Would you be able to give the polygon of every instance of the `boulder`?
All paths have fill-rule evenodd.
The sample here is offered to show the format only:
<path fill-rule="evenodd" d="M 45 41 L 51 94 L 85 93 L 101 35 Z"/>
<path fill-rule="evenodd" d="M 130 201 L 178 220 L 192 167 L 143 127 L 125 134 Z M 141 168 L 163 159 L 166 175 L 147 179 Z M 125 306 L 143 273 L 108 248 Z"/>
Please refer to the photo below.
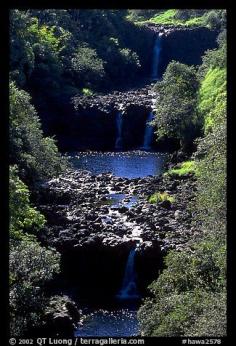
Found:
<path fill-rule="evenodd" d="M 64 295 L 65 296 L 54 296 L 50 298 L 49 304 L 45 312 L 45 325 L 46 335 L 48 330 L 49 336 L 66 337 L 73 337 L 76 326 L 81 320 L 82 316 L 82 312 L 78 308 L 76 304 L 69 297 Z"/>

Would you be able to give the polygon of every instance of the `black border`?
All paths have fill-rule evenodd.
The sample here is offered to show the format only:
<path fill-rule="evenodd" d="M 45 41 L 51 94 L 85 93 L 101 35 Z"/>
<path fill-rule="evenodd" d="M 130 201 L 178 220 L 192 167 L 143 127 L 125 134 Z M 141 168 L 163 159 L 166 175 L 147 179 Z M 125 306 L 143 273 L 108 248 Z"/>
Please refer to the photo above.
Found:
<path fill-rule="evenodd" d="M 2 231 L 0 238 L 1 287 L 2 291 L 0 312 L 3 318 L 0 329 L 4 334 L 0 341 L 0 345 L 9 345 L 8 338 L 9 333 L 8 296 L 9 289 L 8 284 L 8 263 L 9 251 L 8 246 L 9 242 L 8 231 L 9 218 L 8 207 L 8 183 L 9 179 L 8 168 L 8 116 L 9 112 L 8 93 L 9 51 L 9 9 L 14 8 L 24 9 L 31 8 L 36 8 L 40 9 L 49 8 L 79 8 L 124 9 L 128 8 L 133 9 L 158 8 L 165 9 L 169 8 L 196 9 L 227 9 L 227 34 L 228 46 L 227 50 L 228 54 L 227 63 L 227 81 L 228 85 L 227 96 L 228 101 L 227 110 L 227 143 L 228 147 L 227 154 L 227 216 L 228 222 L 227 243 L 228 247 L 227 256 L 227 281 L 228 301 L 227 305 L 228 309 L 228 322 L 227 326 L 228 332 L 226 338 L 221 338 L 223 345 L 232 344 L 233 336 L 236 336 L 235 329 L 235 325 L 233 322 L 235 297 L 234 299 L 233 280 L 234 275 L 233 268 L 233 260 L 234 250 L 233 243 L 235 228 L 233 224 L 234 195 L 233 191 L 235 175 L 233 172 L 234 167 L 233 162 L 234 137 L 236 112 L 234 112 L 233 102 L 234 86 L 233 76 L 236 76 L 235 69 L 235 64 L 236 60 L 233 56 L 233 46 L 235 45 L 233 32 L 234 24 L 234 15 L 236 17 L 231 1 L 213 0 L 191 0 L 176 0 L 154 1 L 146 0 L 138 3 L 138 0 L 128 0 L 124 1 L 104 0 L 95 1 L 89 0 L 83 3 L 69 0 L 65 1 L 27 1 L 22 0 L 20 1 L 9 1 L 4 8 L 1 8 L 0 16 L 1 34 L 1 46 L 2 50 L 0 67 L 1 71 L 0 85 L 2 98 L 1 102 L 2 112 L 0 131 L 1 150 L 0 163 L 0 227 Z M 153 342 L 160 345 L 171 344 L 180 345 L 183 338 L 177 338 L 145 337 L 145 345 Z M 203 338 L 184 338 L 187 339 L 205 339 Z"/>

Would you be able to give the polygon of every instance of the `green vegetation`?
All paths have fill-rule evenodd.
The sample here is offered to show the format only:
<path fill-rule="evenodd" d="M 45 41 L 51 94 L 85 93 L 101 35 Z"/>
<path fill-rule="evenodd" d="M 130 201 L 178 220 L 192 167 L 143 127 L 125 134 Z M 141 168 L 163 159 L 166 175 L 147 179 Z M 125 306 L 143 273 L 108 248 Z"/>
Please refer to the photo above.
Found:
<path fill-rule="evenodd" d="M 192 17 L 184 16 L 179 12 L 182 10 L 177 10 L 173 9 L 171 10 L 167 10 L 149 19 L 148 23 L 149 22 L 157 24 L 166 24 L 170 25 L 187 26 L 209 26 L 206 24 L 208 24 L 205 16 Z"/>
<path fill-rule="evenodd" d="M 44 310 L 47 305 L 47 300 L 44 296 L 44 292 L 43 288 L 46 282 L 52 278 L 54 274 L 59 271 L 59 254 L 52 249 L 45 249 L 37 240 L 37 233 L 43 230 L 46 220 L 44 216 L 35 208 L 30 200 L 30 191 L 28 187 L 32 190 L 39 189 L 38 183 L 42 182 L 46 179 L 55 176 L 64 170 L 67 166 L 66 162 L 60 155 L 53 139 L 43 136 L 40 121 L 32 104 L 28 93 L 16 87 L 15 83 L 10 82 L 10 93 L 9 97 L 10 103 L 10 146 L 10 161 L 9 200 L 10 224 L 9 230 L 10 236 L 10 313 L 11 322 L 10 325 L 11 335 L 16 335 L 20 336 L 25 332 L 31 328 L 36 327 L 42 324 Z"/>
<path fill-rule="evenodd" d="M 147 52 L 148 42 L 140 26 L 134 24 L 152 23 L 191 26 L 206 26 L 220 31 L 218 38 L 218 49 L 208 51 L 203 57 L 201 66 L 197 68 L 172 61 L 168 66 L 161 81 L 157 82 L 155 87 L 158 94 L 155 123 L 157 138 L 173 138 L 178 140 L 182 149 L 188 153 L 197 148 L 190 159 L 168 171 L 167 175 L 184 175 L 188 173 L 195 173 L 197 192 L 190 209 L 193 216 L 192 226 L 202 232 L 198 239 L 189 242 L 189 246 L 180 252 L 171 251 L 165 259 L 165 267 L 160 275 L 150 286 L 153 298 L 147 298 L 139 311 L 139 318 L 143 334 L 149 336 L 222 336 L 226 334 L 226 28 L 226 10 L 75 10 L 12 10 L 10 21 L 10 78 L 9 93 L 10 109 L 9 126 L 10 172 L 9 187 L 10 235 L 10 301 L 11 335 L 21 336 L 36 327 L 42 327 L 45 314 L 51 313 L 55 305 L 65 306 L 66 298 L 46 296 L 46 286 L 60 270 L 60 255 L 52 248 L 46 248 L 37 240 L 46 225 L 46 219 L 35 205 L 42 183 L 66 170 L 68 163 L 60 154 L 55 141 L 50 135 L 52 131 L 51 124 L 60 127 L 60 121 L 66 114 L 71 97 L 78 93 L 87 96 L 122 87 L 142 74 L 142 67 L 149 58 Z M 149 203 L 174 202 L 174 197 L 165 192 L 158 191 L 149 197 Z"/>
<path fill-rule="evenodd" d="M 77 79 L 81 81 L 81 85 L 89 85 L 87 86 L 94 85 L 98 81 L 103 77 L 105 72 L 104 71 L 103 62 L 98 56 L 95 50 L 88 47 L 79 47 L 73 55 L 71 62 L 72 64 L 72 68 L 75 73 L 76 80 Z"/>
<path fill-rule="evenodd" d="M 158 14 L 150 19 L 148 20 L 151 22 L 159 24 L 178 24 L 178 22 L 175 18 L 175 17 L 177 10 L 173 9 L 169 9 L 171 10 L 167 10 L 159 14 Z"/>
<path fill-rule="evenodd" d="M 163 80 L 158 82 L 155 87 L 158 92 L 158 100 L 156 104 L 156 114 L 158 114 L 153 121 L 157 128 L 156 132 L 159 138 L 161 138 L 165 136 L 179 139 L 181 146 L 186 150 L 193 140 L 199 132 L 200 125 L 197 112 L 196 113 L 198 82 L 196 71 L 193 67 L 182 64 L 178 62 L 172 61 L 168 66 L 163 76 Z"/>
<path fill-rule="evenodd" d="M 36 236 L 38 230 L 42 230 L 46 220 L 42 214 L 34 207 L 30 204 L 30 194 L 26 185 L 19 179 L 17 166 L 10 166 L 9 208 L 10 218 L 10 246 L 9 269 L 10 308 L 10 329 L 11 335 L 20 336 L 29 329 L 34 327 L 41 326 L 44 314 L 48 301 L 45 295 L 43 288 L 45 284 L 48 280 L 52 279 L 54 274 L 59 272 L 60 255 L 53 249 L 46 249 L 38 243 Z"/>
<path fill-rule="evenodd" d="M 201 224 L 205 224 L 209 232 L 219 235 L 224 239 L 226 230 L 226 169 L 227 165 L 226 160 L 227 146 L 226 141 L 227 111 L 226 78 L 226 64 L 225 33 L 219 35 L 219 49 L 207 53 L 200 72 L 205 71 L 205 75 L 201 76 L 201 84 L 199 93 L 198 110 L 201 116 L 204 120 L 204 129 L 205 137 L 200 140 L 198 144 L 198 149 L 196 153 L 197 163 L 197 168 L 199 173 L 198 182 L 198 192 L 196 200 L 196 207 L 198 211 L 198 217 L 196 221 Z"/>
<path fill-rule="evenodd" d="M 207 73 L 201 84 L 201 87 L 199 93 L 199 111 L 202 115 L 204 119 L 204 128 L 206 133 L 212 130 L 215 121 L 217 117 L 219 110 L 224 111 L 224 106 L 225 108 L 224 102 L 226 95 L 226 70 L 218 67 L 219 68 L 210 68 Z"/>
<path fill-rule="evenodd" d="M 87 88 L 83 88 L 82 90 L 82 94 L 86 96 L 92 96 L 93 95 L 93 91 L 92 90 Z"/>
<path fill-rule="evenodd" d="M 207 27 L 211 29 L 221 29 L 225 25 L 226 21 L 226 14 L 224 10 L 210 10 L 212 11 L 204 10 L 186 10 L 169 9 L 167 10 L 152 10 L 146 12 L 138 10 L 134 10 L 130 11 L 130 16 L 129 14 L 128 19 L 133 21 L 137 24 L 142 25 L 142 24 L 151 23 L 163 25 L 183 26 L 187 27 L 196 26 Z"/>
<path fill-rule="evenodd" d="M 189 241 L 189 247 L 179 252 L 171 250 L 165 259 L 165 268 L 158 278 L 150 286 L 153 298 L 147 298 L 139 310 L 138 316 L 143 334 L 149 336 L 226 336 L 226 330 L 226 94 L 225 35 L 221 33 L 218 40 L 219 46 L 218 50 L 208 51 L 203 58 L 203 64 L 199 67 L 198 74 L 199 83 L 197 101 L 193 110 L 200 122 L 203 130 L 204 137 L 196 139 L 197 151 L 193 154 L 194 159 L 181 164 L 180 168 L 171 170 L 167 173 L 183 174 L 190 171 L 197 172 L 197 193 L 190 208 L 193 215 L 192 226 L 201 230 L 201 235 L 196 239 Z M 170 111 L 170 122 L 163 123 L 166 129 L 172 120 L 172 115 L 176 120 L 175 113 Z M 183 112 L 183 116 L 187 113 Z"/>
<path fill-rule="evenodd" d="M 139 311 L 139 318 L 142 324 L 142 329 L 145 335 L 154 336 L 204 336 L 208 335 L 215 336 L 220 336 L 225 335 L 226 313 L 225 282 L 225 248 L 220 242 L 213 239 L 209 239 L 201 242 L 193 246 L 193 248 L 179 253 L 174 251 L 170 252 L 165 259 L 166 268 L 158 279 L 150 285 L 150 289 L 155 298 L 153 299 L 147 299 L 145 303 Z M 211 316 L 210 320 L 207 319 Z"/>
<path fill-rule="evenodd" d="M 43 287 L 48 280 L 52 279 L 53 275 L 59 271 L 60 256 L 52 249 L 46 249 L 39 244 L 36 240 L 22 240 L 15 242 L 11 242 L 10 247 L 9 267 L 10 273 L 10 327 L 11 335 L 18 336 L 22 336 L 23 333 L 31 328 L 40 326 L 42 323 L 44 311 L 47 305 L 48 301 L 43 290 Z"/>
<path fill-rule="evenodd" d="M 32 77 L 35 81 L 40 77 L 40 83 L 44 78 L 43 87 L 46 93 L 57 89 L 61 73 L 61 68 L 59 58 L 69 37 L 68 33 L 64 30 L 57 31 L 56 27 L 40 24 L 38 19 L 30 16 L 28 11 L 13 10 L 11 20 L 11 65 L 9 91 L 10 112 L 9 117 L 9 157 L 10 161 L 9 200 L 10 226 L 9 224 L 10 246 L 9 270 L 10 304 L 10 331 L 12 336 L 21 336 L 34 328 L 42 326 L 45 310 L 48 304 L 48 299 L 45 294 L 45 286 L 60 269 L 60 255 L 54 249 L 46 248 L 39 243 L 37 236 L 39 232 L 43 232 L 46 220 L 33 204 L 32 192 L 40 191 L 40 184 L 47 179 L 54 177 L 65 170 L 68 165 L 66 161 L 60 154 L 53 138 L 44 137 L 40 119 L 32 102 L 30 94 L 22 88 L 33 91 L 34 89 L 30 81 Z M 52 80 L 44 77 L 49 76 L 49 69 Z"/>
<path fill-rule="evenodd" d="M 151 203 L 154 203 L 152 204 L 165 201 L 168 201 L 172 203 L 174 202 L 174 197 L 169 195 L 167 192 L 155 192 L 154 194 L 150 196 L 148 200 L 150 204 Z"/>
<path fill-rule="evenodd" d="M 132 10 L 128 10 L 128 13 L 126 17 L 127 19 L 135 22 L 138 21 L 140 22 L 142 19 L 142 21 L 150 19 L 152 17 L 158 13 L 161 13 L 162 11 L 163 10 L 151 9 L 130 9 Z"/>
<path fill-rule="evenodd" d="M 31 102 L 40 116 L 42 127 L 47 136 L 53 136 L 57 131 L 58 127 L 63 126 L 69 114 L 73 122 L 73 115 L 71 109 L 71 99 L 76 95 L 83 94 L 83 90 L 90 89 L 93 93 L 106 92 L 131 84 L 133 80 L 143 75 L 150 57 L 145 53 L 152 45 L 151 39 L 147 40 L 147 34 L 127 19 L 127 10 L 73 9 L 69 10 L 57 9 L 51 9 L 39 10 L 35 9 L 21 10 L 15 9 L 10 11 L 10 80 L 14 82 L 18 90 L 22 89 L 30 93 Z M 58 135 L 58 146 L 63 147 L 63 139 Z"/>
<path fill-rule="evenodd" d="M 33 233 L 43 227 L 46 221 L 43 215 L 39 213 L 36 209 L 30 205 L 30 195 L 29 190 L 25 184 L 19 179 L 18 175 L 17 166 L 10 166 L 9 196 L 9 202 L 10 224 L 10 235 L 12 239 L 21 239 L 28 238 L 27 236 L 28 234 L 23 232 L 26 231 L 33 232 Z"/>
<path fill-rule="evenodd" d="M 195 161 L 186 161 L 182 163 L 178 165 L 179 166 L 168 170 L 164 175 L 176 175 L 180 176 L 185 175 L 191 173 L 196 173 L 197 168 L 196 165 Z"/>
<path fill-rule="evenodd" d="M 37 96 L 51 98 L 51 102 L 67 96 L 65 90 L 69 90 L 70 96 L 80 89 L 85 88 L 92 84 L 95 89 L 99 90 L 114 87 L 126 81 L 134 75 L 140 72 L 140 61 L 143 57 L 142 45 L 144 41 L 140 32 L 140 43 L 135 40 L 138 28 L 126 19 L 127 10 L 49 10 L 12 10 L 10 19 L 11 27 L 11 78 L 16 81 L 18 86 L 34 88 L 37 92 Z M 44 92 L 47 87 L 47 94 Z"/>
<path fill-rule="evenodd" d="M 15 84 L 11 81 L 10 86 L 10 120 L 9 118 L 10 128 L 9 132 L 10 136 L 10 164 L 17 164 L 19 168 L 19 173 L 25 182 L 31 186 L 34 186 L 38 182 L 56 175 L 62 172 L 66 167 L 66 162 L 60 155 L 53 139 L 48 137 L 43 137 L 40 121 L 36 113 L 35 109 L 30 102 L 30 97 L 28 93 L 17 88 Z"/>

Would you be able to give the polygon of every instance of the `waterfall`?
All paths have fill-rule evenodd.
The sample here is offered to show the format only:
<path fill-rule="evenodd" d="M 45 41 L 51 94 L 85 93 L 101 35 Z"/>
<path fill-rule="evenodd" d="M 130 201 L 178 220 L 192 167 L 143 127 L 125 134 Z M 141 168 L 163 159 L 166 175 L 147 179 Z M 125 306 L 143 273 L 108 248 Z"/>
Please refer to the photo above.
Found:
<path fill-rule="evenodd" d="M 135 257 L 136 253 L 135 249 L 131 249 L 127 261 L 124 275 L 123 279 L 122 286 L 117 296 L 120 300 L 131 300 L 140 298 L 139 294 L 138 293 L 136 283 L 135 262 Z"/>
<path fill-rule="evenodd" d="M 146 125 L 144 135 L 143 145 L 141 149 L 146 150 L 150 150 L 153 138 L 154 133 L 154 129 L 152 125 L 150 123 L 153 119 L 154 117 L 153 112 L 150 112 L 148 115 L 146 122 Z"/>
<path fill-rule="evenodd" d="M 159 72 L 158 67 L 159 69 L 159 64 L 161 48 L 161 42 L 162 42 L 161 38 L 161 34 L 158 33 L 157 37 L 156 37 L 153 49 L 153 55 L 152 66 L 151 79 L 153 80 L 157 80 L 159 77 Z"/>
<path fill-rule="evenodd" d="M 123 120 L 122 113 L 119 111 L 116 115 L 116 123 L 117 135 L 115 145 L 115 149 L 122 149 L 123 145 L 122 130 L 123 124 Z"/>

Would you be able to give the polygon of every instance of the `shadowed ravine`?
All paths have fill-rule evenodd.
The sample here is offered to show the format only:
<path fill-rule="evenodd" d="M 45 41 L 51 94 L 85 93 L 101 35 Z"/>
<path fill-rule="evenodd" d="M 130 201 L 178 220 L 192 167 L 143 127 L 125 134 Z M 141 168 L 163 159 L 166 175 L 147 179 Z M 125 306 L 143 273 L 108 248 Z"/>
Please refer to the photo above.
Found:
<path fill-rule="evenodd" d="M 143 138 L 138 150 L 124 152 L 124 139 L 127 132 L 125 117 L 121 110 L 115 112 L 115 138 L 113 142 L 113 152 L 91 151 L 68 153 L 68 157 L 73 167 L 73 171 L 66 176 L 50 181 L 45 187 L 45 194 L 50 200 L 52 194 L 57 202 L 52 209 L 45 205 L 41 206 L 49 221 L 51 231 L 45 236 L 47 244 L 53 241 L 55 247 L 62 253 L 62 278 L 67 291 L 73 292 L 74 300 L 83 305 L 84 321 L 75 331 L 76 336 L 130 336 L 139 335 L 139 328 L 137 320 L 137 310 L 143 297 L 147 294 L 147 285 L 157 277 L 162 264 L 162 259 L 167 250 L 175 246 L 181 246 L 185 241 L 185 227 L 176 211 L 185 217 L 183 204 L 173 210 L 167 203 L 162 206 L 148 204 L 148 197 L 155 192 L 160 183 L 160 190 L 167 190 L 175 196 L 178 183 L 159 178 L 163 172 L 165 163 L 169 156 L 167 153 L 155 152 L 152 147 L 154 136 L 154 128 L 150 123 L 154 117 L 154 100 L 152 94 L 151 103 L 143 124 Z M 160 78 L 158 70 L 161 48 L 161 39 L 158 34 L 154 41 L 151 78 Z"/>
<path fill-rule="evenodd" d="M 9 195 L 3 200 L 8 201 L 9 227 L 9 340 L 48 340 L 57 344 L 73 343 L 73 335 L 79 343 L 117 344 L 145 343 L 145 337 L 188 337 L 220 337 L 226 335 L 226 237 L 226 145 L 227 13 L 226 9 L 39 9 L 22 9 L 10 9 L 9 134 Z M 105 337 L 100 343 L 98 337 Z M 125 338 L 132 337 L 132 343 Z"/>
<path fill-rule="evenodd" d="M 126 153 L 84 153 L 83 159 L 87 161 L 86 171 L 76 167 L 82 153 L 76 156 L 74 169 L 56 179 L 51 180 L 43 186 L 41 210 L 48 219 L 48 227 L 41 236 L 41 240 L 49 246 L 53 245 L 62 255 L 62 271 L 60 280 L 56 284 L 56 290 L 60 290 L 60 286 L 73 297 L 84 310 L 84 314 L 89 316 L 79 328 L 80 335 L 88 335 L 87 326 L 91 331 L 91 327 L 95 322 L 97 333 L 108 320 L 111 325 L 110 331 L 114 329 L 114 313 L 127 320 L 129 330 L 136 330 L 137 325 L 136 312 L 142 298 L 147 294 L 147 287 L 158 275 L 159 271 L 162 267 L 162 258 L 171 248 L 184 249 L 191 233 L 192 238 L 196 230 L 190 226 L 190 214 L 186 211 L 186 207 L 189 203 L 194 187 L 194 180 L 177 180 L 161 176 L 164 166 L 163 154 L 139 151 Z M 174 206 L 167 203 L 149 204 L 148 197 L 158 190 L 168 191 L 175 200 Z M 119 163 L 114 167 L 116 175 L 112 174 L 113 170 L 110 164 L 110 156 L 129 160 L 136 160 L 140 154 L 139 165 L 129 164 L 130 172 Z M 158 170 L 152 171 L 142 170 L 143 166 L 147 169 L 145 161 L 151 159 Z M 127 335 L 127 330 L 121 329 L 127 325 L 122 323 L 115 335 Z M 126 314 L 126 310 L 132 314 Z"/>

